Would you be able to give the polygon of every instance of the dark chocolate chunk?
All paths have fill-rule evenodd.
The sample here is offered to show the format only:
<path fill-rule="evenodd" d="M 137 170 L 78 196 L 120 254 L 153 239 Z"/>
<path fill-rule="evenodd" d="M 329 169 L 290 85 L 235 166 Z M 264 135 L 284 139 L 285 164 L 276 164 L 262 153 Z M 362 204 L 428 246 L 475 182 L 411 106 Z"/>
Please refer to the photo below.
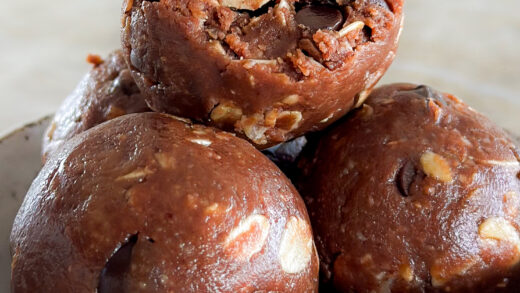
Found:
<path fill-rule="evenodd" d="M 406 161 L 398 171 L 396 174 L 395 182 L 398 189 L 402 196 L 407 197 L 410 195 L 410 187 L 417 173 L 417 169 L 411 161 Z"/>
<path fill-rule="evenodd" d="M 343 16 L 341 12 L 336 8 L 332 6 L 326 5 L 310 5 L 303 8 L 297 12 L 296 17 L 296 21 L 301 24 L 309 28 L 313 31 L 316 31 L 320 29 L 325 29 L 336 30 L 340 28 L 343 22 Z"/>
<path fill-rule="evenodd" d="M 125 278 L 130 269 L 132 250 L 138 238 L 137 234 L 129 237 L 128 241 L 120 247 L 108 261 L 100 276 L 98 288 L 98 293 L 119 292 L 125 292 Z"/>
<path fill-rule="evenodd" d="M 446 106 L 446 102 L 442 94 L 428 86 L 424 85 L 421 85 L 416 88 L 412 90 L 411 91 L 423 97 L 433 99 L 439 102 L 443 105 Z"/>

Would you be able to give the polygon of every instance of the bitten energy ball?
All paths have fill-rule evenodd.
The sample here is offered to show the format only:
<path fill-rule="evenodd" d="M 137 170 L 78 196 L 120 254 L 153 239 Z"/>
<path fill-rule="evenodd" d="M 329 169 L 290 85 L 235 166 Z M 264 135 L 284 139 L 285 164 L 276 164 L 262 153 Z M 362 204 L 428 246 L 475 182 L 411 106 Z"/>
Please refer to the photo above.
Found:
<path fill-rule="evenodd" d="M 96 56 L 89 56 L 89 62 L 94 65 L 93 69 L 88 73 L 78 85 L 72 94 L 65 100 L 52 121 L 44 136 L 43 145 L 43 161 L 67 140 L 75 135 L 106 121 L 125 114 L 150 111 L 133 78 L 123 57 L 121 50 L 117 50 L 111 54 L 104 60 Z"/>
<path fill-rule="evenodd" d="M 120 117 L 75 136 L 60 148 L 60 155 L 52 156 L 34 182 L 16 218 L 11 236 L 13 292 L 316 292 L 318 281 L 318 260 L 305 207 L 296 190 L 278 168 L 247 142 L 229 134 L 205 127 L 187 124 L 170 116 L 154 113 L 142 113 Z"/>
<path fill-rule="evenodd" d="M 164 0 L 160 1 L 126 0 L 123 6 L 122 41 L 127 60 L 138 85 L 146 95 L 150 105 L 154 110 L 191 118 L 228 130 L 232 130 L 251 141 L 259 148 L 264 148 L 295 137 L 309 131 L 322 129 L 362 102 L 393 60 L 401 28 L 403 0 L 307 1 L 281 0 Z"/>
<path fill-rule="evenodd" d="M 321 270 L 325 288 L 332 287 L 341 292 L 518 292 L 520 275 L 518 263 L 520 259 L 520 188 L 518 175 L 520 170 L 518 150 L 506 133 L 484 117 L 451 95 L 439 93 L 429 87 L 406 84 L 397 84 L 380 88 L 374 91 L 365 104 L 328 132 L 319 143 L 314 154 L 299 162 L 304 168 L 304 176 L 300 182 L 301 191 L 307 203 L 321 260 Z"/>

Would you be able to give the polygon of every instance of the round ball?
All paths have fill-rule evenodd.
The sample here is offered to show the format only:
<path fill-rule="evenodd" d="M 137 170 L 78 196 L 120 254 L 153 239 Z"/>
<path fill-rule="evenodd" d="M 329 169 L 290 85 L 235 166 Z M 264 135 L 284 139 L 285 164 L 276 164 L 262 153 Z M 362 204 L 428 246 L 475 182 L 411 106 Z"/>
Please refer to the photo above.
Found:
<path fill-rule="evenodd" d="M 440 93 L 429 87 L 406 84 L 397 84 L 376 89 L 362 108 L 354 112 L 323 135 L 315 150 L 299 162 L 304 170 L 298 186 L 307 203 L 321 260 L 321 270 L 324 284 L 344 292 L 515 292 L 519 289 L 520 233 L 520 217 L 519 152 L 508 135 L 501 129 L 452 95 Z"/>
<path fill-rule="evenodd" d="M 152 292 L 316 292 L 318 280 L 318 260 L 306 209 L 296 190 L 278 168 L 247 142 L 229 134 L 205 127 L 188 124 L 171 116 L 154 113 L 125 115 L 93 128 L 69 140 L 46 164 L 32 185 L 16 218 L 11 236 L 13 292 Z"/>
<path fill-rule="evenodd" d="M 92 55 L 93 68 L 85 75 L 72 94 L 67 97 L 54 117 L 44 136 L 42 153 L 44 161 L 66 141 L 76 135 L 101 123 L 125 114 L 150 111 L 133 78 L 124 59 L 121 50 L 115 50 L 104 60 Z"/>
<path fill-rule="evenodd" d="M 150 106 L 155 110 L 194 119 L 238 134 L 262 149 L 301 135 L 309 131 L 322 129 L 362 102 L 393 60 L 401 28 L 403 0 L 367 0 L 324 2 L 285 0 L 278 1 L 260 0 L 185 1 L 178 0 L 149 1 L 145 0 L 126 0 L 123 7 L 122 42 L 126 57 L 138 85 L 145 94 Z"/>

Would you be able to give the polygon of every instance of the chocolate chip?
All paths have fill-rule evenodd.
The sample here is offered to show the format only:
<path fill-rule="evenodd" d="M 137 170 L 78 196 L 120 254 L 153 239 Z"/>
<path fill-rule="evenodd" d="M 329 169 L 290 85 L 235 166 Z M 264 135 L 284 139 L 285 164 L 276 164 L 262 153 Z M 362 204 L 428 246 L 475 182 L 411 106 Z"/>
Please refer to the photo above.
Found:
<path fill-rule="evenodd" d="M 130 270 L 132 250 L 138 239 L 138 234 L 129 237 L 128 241 L 120 247 L 108 261 L 105 266 L 100 275 L 98 290 L 99 293 L 117 292 L 125 292 L 125 279 Z"/>
<path fill-rule="evenodd" d="M 328 5 L 316 5 L 312 5 L 306 6 L 299 10 L 296 15 L 296 21 L 301 24 L 309 28 L 310 30 L 315 31 L 322 29 L 336 30 L 340 28 L 343 23 L 343 16 L 341 12 L 335 7 Z"/>
<path fill-rule="evenodd" d="M 406 197 L 410 196 L 410 187 L 412 184 L 416 175 L 417 175 L 417 169 L 414 164 L 410 161 L 406 161 L 399 170 L 396 174 L 395 182 L 398 189 L 402 196 Z"/>
<path fill-rule="evenodd" d="M 425 85 L 421 85 L 416 88 L 412 90 L 411 91 L 425 98 L 430 98 L 435 100 L 439 102 L 443 105 L 445 106 L 447 105 L 443 95 L 437 91 L 430 87 Z"/>

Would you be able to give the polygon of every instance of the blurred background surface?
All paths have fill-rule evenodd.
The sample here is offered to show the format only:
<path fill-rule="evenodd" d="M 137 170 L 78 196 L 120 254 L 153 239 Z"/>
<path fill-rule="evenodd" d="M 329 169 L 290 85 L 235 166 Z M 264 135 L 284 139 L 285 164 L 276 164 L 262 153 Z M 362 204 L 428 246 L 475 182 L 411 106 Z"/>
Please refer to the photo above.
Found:
<path fill-rule="evenodd" d="M 487 1 L 483 0 L 408 0 L 405 7 L 406 18 L 399 51 L 396 60 L 380 84 L 394 82 L 411 82 L 431 85 L 442 91 L 453 93 L 478 110 L 488 115 L 500 125 L 520 134 L 520 16 L 520 0 Z M 105 55 L 119 46 L 120 0 L 55 0 L 50 2 L 33 0 L 15 1 L 0 0 L 1 7 L 0 14 L 0 135 L 55 111 L 63 99 L 71 92 L 90 66 L 84 61 L 88 53 Z"/>

